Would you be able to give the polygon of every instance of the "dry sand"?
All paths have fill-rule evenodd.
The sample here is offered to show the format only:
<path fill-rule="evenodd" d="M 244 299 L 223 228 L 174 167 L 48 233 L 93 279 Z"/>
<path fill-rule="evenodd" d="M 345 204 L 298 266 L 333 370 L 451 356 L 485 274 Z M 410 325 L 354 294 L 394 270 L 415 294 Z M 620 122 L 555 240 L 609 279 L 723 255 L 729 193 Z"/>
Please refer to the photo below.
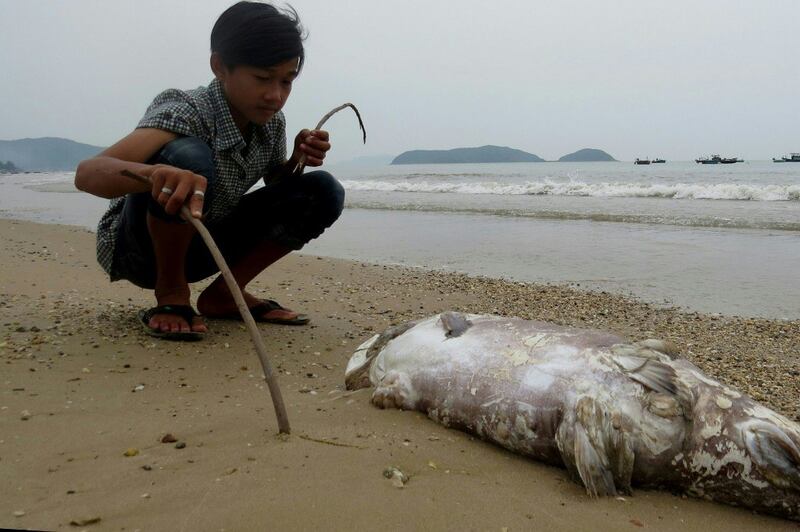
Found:
<path fill-rule="evenodd" d="M 655 336 L 670 339 L 709 374 L 735 386 L 796 420 L 800 412 L 800 323 L 700 315 L 653 307 L 621 297 L 554 286 L 531 285 L 297 255 L 286 259 L 255 280 L 253 290 L 313 316 L 308 327 L 260 326 L 280 381 L 294 434 L 287 440 L 278 439 L 274 414 L 250 337 L 239 323 L 210 321 L 212 331 L 201 344 L 161 342 L 141 333 L 134 312 L 152 304 L 151 294 L 123 282 L 110 284 L 94 261 L 94 235 L 80 228 L 0 220 L 0 500 L 0 527 L 49 529 L 142 530 L 424 529 L 429 530 L 710 530 L 797 529 L 797 524 L 743 510 L 643 489 L 630 498 L 590 500 L 563 470 L 538 464 L 434 423 L 417 412 L 381 411 L 369 404 L 370 391 L 344 392 L 343 369 L 356 344 L 390 324 L 448 309 L 507 314 L 616 331 L 635 339 Z M 405 488 L 396 488 L 381 473 L 394 465 L 411 477 Z M 169 432 L 178 442 L 160 443 Z"/>

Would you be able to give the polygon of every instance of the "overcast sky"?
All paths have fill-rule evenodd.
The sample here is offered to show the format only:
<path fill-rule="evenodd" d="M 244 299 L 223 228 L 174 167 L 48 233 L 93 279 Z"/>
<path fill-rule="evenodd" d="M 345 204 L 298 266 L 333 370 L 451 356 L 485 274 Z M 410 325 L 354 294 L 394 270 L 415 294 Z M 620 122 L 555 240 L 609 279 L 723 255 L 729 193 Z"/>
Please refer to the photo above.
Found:
<path fill-rule="evenodd" d="M 602 148 L 620 160 L 649 156 L 686 160 L 712 152 L 758 160 L 800 150 L 800 0 L 670 0 L 451 1 L 437 0 L 296 0 L 292 2 L 308 31 L 306 65 L 284 110 L 290 133 L 314 125 L 326 111 L 348 100 L 360 107 L 368 132 L 367 146 L 361 146 L 355 118 L 343 111 L 327 123 L 334 145 L 330 161 L 380 154 L 395 155 L 410 149 L 440 149 L 492 144 L 515 147 L 551 160 L 583 147 Z M 132 130 L 155 94 L 166 88 L 193 88 L 210 82 L 208 35 L 218 15 L 233 2 L 229 0 L 0 0 L 0 139 L 57 136 L 106 147 Z"/>

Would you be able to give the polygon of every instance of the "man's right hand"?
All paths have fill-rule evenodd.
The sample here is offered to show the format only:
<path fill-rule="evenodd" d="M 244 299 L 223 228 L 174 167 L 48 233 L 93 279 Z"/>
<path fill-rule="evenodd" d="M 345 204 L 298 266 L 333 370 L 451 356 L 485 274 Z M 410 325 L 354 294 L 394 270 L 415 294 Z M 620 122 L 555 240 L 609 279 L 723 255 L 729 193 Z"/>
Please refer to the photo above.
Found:
<path fill-rule="evenodd" d="M 207 186 L 207 179 L 203 176 L 192 172 L 167 165 L 158 164 L 152 166 L 142 173 L 151 179 L 152 183 L 151 193 L 153 198 L 161 205 L 167 213 L 173 215 L 179 212 L 182 206 L 187 203 L 192 216 L 198 219 L 202 217 L 204 197 Z"/>

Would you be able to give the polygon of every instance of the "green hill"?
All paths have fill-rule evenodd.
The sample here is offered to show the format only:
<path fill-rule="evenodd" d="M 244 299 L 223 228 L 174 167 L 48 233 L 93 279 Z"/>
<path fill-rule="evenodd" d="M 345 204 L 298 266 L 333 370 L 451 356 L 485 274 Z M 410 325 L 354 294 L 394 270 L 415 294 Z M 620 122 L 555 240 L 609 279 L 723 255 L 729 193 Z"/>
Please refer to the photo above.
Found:
<path fill-rule="evenodd" d="M 0 140 L 0 161 L 10 161 L 16 167 L 24 171 L 67 171 L 74 170 L 80 161 L 91 157 L 99 153 L 104 148 L 76 142 L 68 139 L 47 137 L 45 138 L 10 140 Z"/>
<path fill-rule="evenodd" d="M 487 145 L 473 148 L 458 148 L 447 150 L 415 150 L 403 152 L 392 160 L 391 165 L 408 164 L 487 163 L 512 162 L 544 162 L 541 158 L 533 154 L 507 147 Z"/>
<path fill-rule="evenodd" d="M 559 162 L 585 162 L 608 161 L 617 161 L 612 156 L 602 150 L 585 148 L 566 155 L 558 159 Z"/>

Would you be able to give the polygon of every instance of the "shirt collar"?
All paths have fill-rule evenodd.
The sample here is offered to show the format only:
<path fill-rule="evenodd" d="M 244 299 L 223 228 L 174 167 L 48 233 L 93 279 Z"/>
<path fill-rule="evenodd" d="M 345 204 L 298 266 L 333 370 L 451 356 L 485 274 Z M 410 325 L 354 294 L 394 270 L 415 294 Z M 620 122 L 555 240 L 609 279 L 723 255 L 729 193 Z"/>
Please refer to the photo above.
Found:
<path fill-rule="evenodd" d="M 214 108 L 216 118 L 217 134 L 215 142 L 215 147 L 217 151 L 222 151 L 233 148 L 244 149 L 246 145 L 244 138 L 234 121 L 230 111 L 230 108 L 219 80 L 215 78 L 209 86 L 212 104 Z M 258 140 L 259 143 L 266 145 L 269 140 L 269 136 L 266 125 L 262 126 L 254 126 L 254 140 Z"/>
<path fill-rule="evenodd" d="M 221 151 L 236 147 L 244 148 L 245 144 L 244 138 L 233 120 L 228 103 L 221 85 L 218 79 L 214 79 L 209 86 L 211 101 L 215 111 L 217 135 L 216 134 L 215 145 L 216 150 Z"/>

